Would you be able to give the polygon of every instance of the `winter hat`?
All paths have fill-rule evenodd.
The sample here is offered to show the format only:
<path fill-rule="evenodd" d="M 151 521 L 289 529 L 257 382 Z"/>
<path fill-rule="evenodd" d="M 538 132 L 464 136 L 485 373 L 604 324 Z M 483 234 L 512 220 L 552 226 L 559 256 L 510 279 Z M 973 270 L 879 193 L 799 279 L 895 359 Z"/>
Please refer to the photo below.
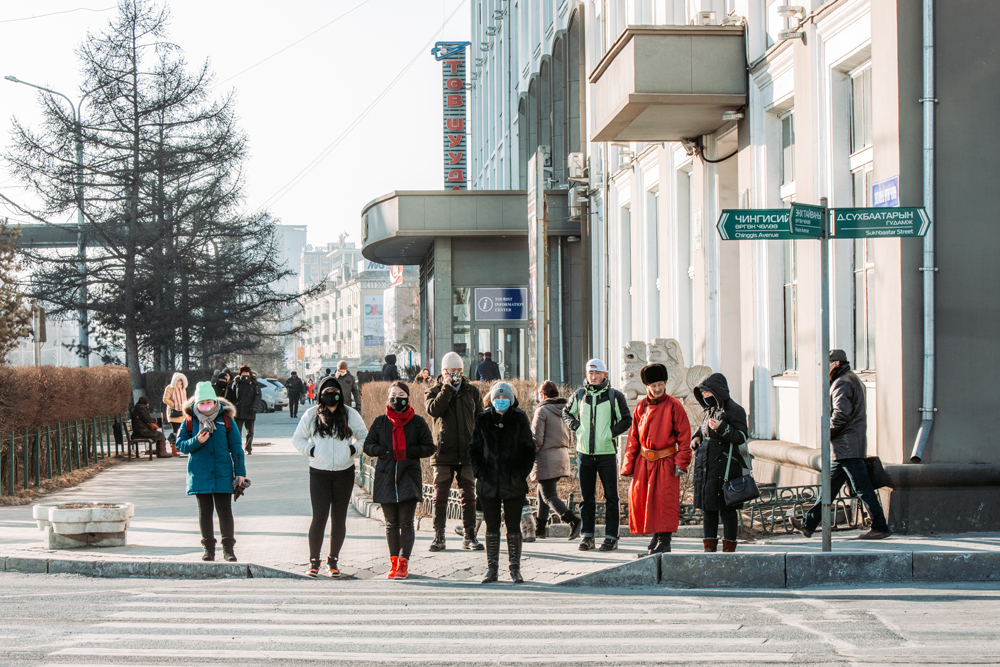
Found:
<path fill-rule="evenodd" d="M 653 363 L 642 368 L 640 372 L 640 377 L 643 384 L 647 386 L 656 382 L 666 382 L 668 379 L 668 372 L 665 366 L 659 363 Z"/>
<path fill-rule="evenodd" d="M 178 379 L 182 380 L 183 384 L 183 388 L 186 390 L 188 388 L 189 384 L 187 377 L 183 373 L 177 372 L 173 374 L 170 384 L 171 387 L 175 386 Z"/>
<path fill-rule="evenodd" d="M 239 367 L 239 373 L 241 374 L 245 372 L 249 373 L 253 373 L 249 365 L 243 365 Z"/>
<path fill-rule="evenodd" d="M 845 351 L 840 349 L 835 349 L 830 351 L 829 358 L 829 363 L 838 362 L 842 362 L 847 363 L 848 359 Z"/>
<path fill-rule="evenodd" d="M 297 377 L 297 372 L 295 371 L 293 371 L 289 374 L 293 377 Z"/>
<path fill-rule="evenodd" d="M 508 398 L 511 402 L 513 404 L 516 399 L 515 393 L 513 387 L 507 382 L 500 381 L 493 384 L 490 391 L 490 398 L 491 402 L 500 396 Z"/>
<path fill-rule="evenodd" d="M 464 370 L 464 362 L 461 356 L 452 351 L 445 354 L 442 359 L 441 364 L 441 369 L 452 369 L 456 368 Z"/>
<path fill-rule="evenodd" d="M 603 373 L 608 373 L 607 368 L 602 360 L 597 358 L 595 358 L 588 361 L 585 367 L 585 372 L 593 371 L 597 371 Z"/>
<path fill-rule="evenodd" d="M 211 382 L 199 382 L 196 386 L 193 402 L 196 404 L 200 402 L 209 401 L 217 401 L 217 396 Z"/>
<path fill-rule="evenodd" d="M 149 404 L 149 400 L 146 396 L 142 396 L 135 402 L 138 404 L 144 404 L 148 405 Z"/>
<path fill-rule="evenodd" d="M 332 375 L 328 375 L 320 380 L 317 387 L 315 387 L 315 393 L 318 397 L 326 388 L 334 388 L 339 392 L 343 393 L 342 387 L 339 381 Z"/>

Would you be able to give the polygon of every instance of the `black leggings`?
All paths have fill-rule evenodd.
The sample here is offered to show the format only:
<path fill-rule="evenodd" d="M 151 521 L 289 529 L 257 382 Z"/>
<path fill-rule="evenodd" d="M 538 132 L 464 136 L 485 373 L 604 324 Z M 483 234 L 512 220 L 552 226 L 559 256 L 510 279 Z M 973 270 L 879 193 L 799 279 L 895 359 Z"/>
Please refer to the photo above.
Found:
<path fill-rule="evenodd" d="M 329 471 L 310 468 L 310 495 L 312 507 L 312 520 L 308 535 L 310 559 L 315 560 L 319 559 L 328 517 L 331 523 L 330 557 L 337 559 L 346 537 L 346 520 L 355 479 L 355 469 L 353 465 L 348 469 L 341 471 Z"/>
<path fill-rule="evenodd" d="M 381 508 L 386 521 L 386 534 L 390 556 L 397 556 L 409 560 L 414 542 L 414 517 L 417 504 L 417 499 L 395 503 L 381 503 Z"/>
<path fill-rule="evenodd" d="M 540 525 L 546 525 L 551 507 L 558 516 L 562 517 L 569 512 L 569 508 L 565 504 L 558 495 L 557 485 L 560 478 L 552 478 L 554 479 L 539 480 L 537 484 L 538 510 L 538 520 Z"/>
<path fill-rule="evenodd" d="M 213 494 L 196 494 L 199 511 L 199 525 L 202 538 L 208 540 L 214 539 L 213 510 L 219 515 L 220 532 L 223 539 L 234 537 L 234 520 L 232 510 L 232 493 L 215 493 Z"/>
<path fill-rule="evenodd" d="M 704 518 L 704 537 L 708 539 L 716 539 L 718 536 L 718 526 L 720 515 L 723 526 L 723 539 L 730 541 L 736 541 L 738 532 L 737 513 L 736 509 L 726 509 L 719 511 L 703 510 Z"/>
<path fill-rule="evenodd" d="M 501 526 L 501 507 L 503 511 L 503 521 L 506 525 L 508 534 L 521 534 L 520 521 L 523 507 L 528 503 L 525 495 L 518 498 L 506 499 L 479 497 L 483 510 L 487 533 L 499 534 Z"/>

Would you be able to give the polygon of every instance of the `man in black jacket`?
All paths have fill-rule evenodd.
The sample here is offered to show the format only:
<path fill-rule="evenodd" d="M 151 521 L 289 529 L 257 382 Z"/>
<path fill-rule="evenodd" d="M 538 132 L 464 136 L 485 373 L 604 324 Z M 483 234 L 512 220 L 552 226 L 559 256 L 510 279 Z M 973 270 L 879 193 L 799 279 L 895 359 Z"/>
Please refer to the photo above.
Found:
<path fill-rule="evenodd" d="M 284 385 L 288 394 L 290 418 L 296 419 L 300 400 L 304 388 L 304 384 L 298 376 L 296 371 L 292 371 L 289 379 Z"/>
<path fill-rule="evenodd" d="M 501 379 L 500 368 L 498 364 L 492 358 L 491 352 L 487 351 L 483 353 L 484 356 L 483 361 L 478 364 L 475 375 L 478 381 L 487 382 L 496 381 Z"/>
<path fill-rule="evenodd" d="M 396 363 L 397 359 L 395 355 L 387 355 L 385 358 L 385 363 L 382 368 L 382 380 L 391 382 L 401 379 Z"/>
<path fill-rule="evenodd" d="M 245 365 L 239 368 L 240 375 L 233 384 L 235 399 L 234 404 L 236 408 L 236 424 L 241 433 L 245 430 L 246 434 L 245 450 L 248 455 L 252 454 L 252 448 L 254 432 L 254 427 L 258 404 L 261 400 L 261 390 L 256 378 L 249 366 Z"/>
<path fill-rule="evenodd" d="M 343 404 L 354 409 L 360 413 L 362 412 L 361 393 L 356 378 L 349 372 L 347 360 L 340 360 L 338 364 L 335 376 L 341 386 L 343 394 Z"/>
<path fill-rule="evenodd" d="M 865 457 L 867 453 L 867 426 L 865 388 L 859 377 L 852 372 L 845 351 L 831 350 L 829 359 L 831 415 L 830 433 L 832 454 L 831 471 L 831 495 L 835 496 L 844 483 L 849 481 L 855 492 L 864 503 L 872 521 L 872 530 L 858 538 L 867 540 L 888 538 L 890 533 L 879 498 L 870 481 L 865 464 Z M 806 537 L 810 537 L 821 522 L 823 504 L 820 500 L 805 514 L 803 522 L 793 518 L 792 525 Z"/>

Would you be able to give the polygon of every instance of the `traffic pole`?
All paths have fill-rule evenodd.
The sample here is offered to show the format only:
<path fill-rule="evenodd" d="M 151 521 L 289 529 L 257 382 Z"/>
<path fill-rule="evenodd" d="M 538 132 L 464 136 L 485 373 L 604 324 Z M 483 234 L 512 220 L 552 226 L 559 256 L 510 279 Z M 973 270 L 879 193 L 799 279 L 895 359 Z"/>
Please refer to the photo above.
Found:
<path fill-rule="evenodd" d="M 830 334 L 829 297 L 830 293 L 829 280 L 829 218 L 828 201 L 825 197 L 819 199 L 822 209 L 822 230 L 820 240 L 821 287 L 820 312 L 821 341 L 820 356 L 816 363 L 817 371 L 822 379 L 821 386 L 821 457 L 822 461 L 821 482 L 822 524 L 822 552 L 832 551 L 832 531 L 831 510 L 832 504 L 831 471 L 830 412 L 829 392 L 830 388 L 829 369 Z"/>

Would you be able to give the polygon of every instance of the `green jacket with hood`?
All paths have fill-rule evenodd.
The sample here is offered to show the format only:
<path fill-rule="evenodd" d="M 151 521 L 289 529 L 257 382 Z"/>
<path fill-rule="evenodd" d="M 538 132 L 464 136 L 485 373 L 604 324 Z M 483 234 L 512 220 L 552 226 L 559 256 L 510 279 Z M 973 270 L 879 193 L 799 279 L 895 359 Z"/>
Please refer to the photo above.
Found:
<path fill-rule="evenodd" d="M 610 387 L 609 381 L 605 379 L 600 385 L 586 385 L 575 394 L 563 410 L 563 421 L 575 433 L 577 451 L 582 454 L 595 455 L 615 454 L 618 450 L 614 439 L 627 432 L 631 426 L 632 418 L 628 405 L 623 394 Z"/>

